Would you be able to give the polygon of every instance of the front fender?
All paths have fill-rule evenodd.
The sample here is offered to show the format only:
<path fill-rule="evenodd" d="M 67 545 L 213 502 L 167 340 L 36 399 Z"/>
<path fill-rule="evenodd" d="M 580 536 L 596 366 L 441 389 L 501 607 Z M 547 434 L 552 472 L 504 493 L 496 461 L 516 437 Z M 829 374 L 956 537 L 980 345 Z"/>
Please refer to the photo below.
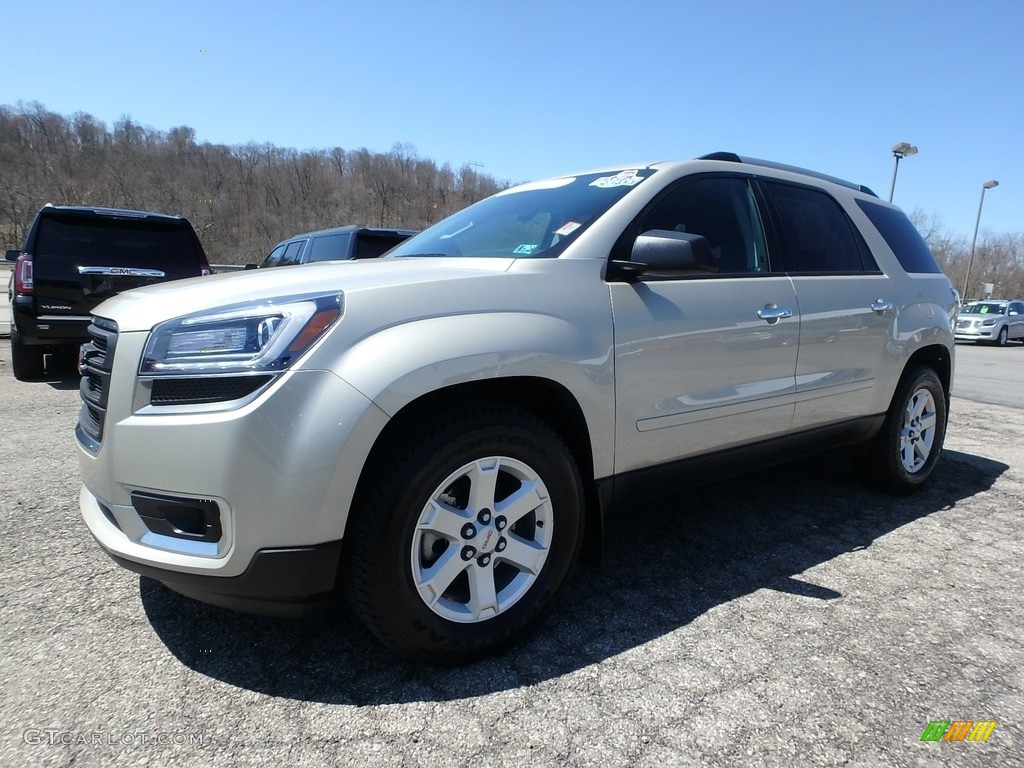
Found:
<path fill-rule="evenodd" d="M 550 315 L 512 312 L 480 312 L 471 314 L 425 318 L 383 329 L 352 344 L 336 361 L 331 369 L 391 417 L 420 396 L 454 385 L 505 377 L 533 377 L 557 382 L 574 395 L 588 424 L 593 448 L 596 477 L 611 473 L 613 462 L 614 434 L 614 375 L 610 321 L 590 329 Z"/>

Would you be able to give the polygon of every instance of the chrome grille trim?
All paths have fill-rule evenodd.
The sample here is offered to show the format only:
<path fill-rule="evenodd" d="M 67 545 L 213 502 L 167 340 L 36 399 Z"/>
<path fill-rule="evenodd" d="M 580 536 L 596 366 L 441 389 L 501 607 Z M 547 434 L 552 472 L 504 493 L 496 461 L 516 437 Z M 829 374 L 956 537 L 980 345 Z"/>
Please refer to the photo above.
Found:
<path fill-rule="evenodd" d="M 79 414 L 79 422 L 75 432 L 83 443 L 93 451 L 97 450 L 102 441 L 112 368 L 118 333 L 116 324 L 111 321 L 100 318 L 94 318 L 87 329 L 91 340 L 83 345 L 80 357 L 80 368 L 82 375 L 79 391 L 83 404 Z"/>

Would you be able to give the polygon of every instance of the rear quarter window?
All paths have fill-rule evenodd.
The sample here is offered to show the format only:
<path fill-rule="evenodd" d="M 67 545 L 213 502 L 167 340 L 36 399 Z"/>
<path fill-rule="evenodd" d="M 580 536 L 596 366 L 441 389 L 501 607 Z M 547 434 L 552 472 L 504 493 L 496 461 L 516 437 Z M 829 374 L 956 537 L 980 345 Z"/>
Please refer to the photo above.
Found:
<path fill-rule="evenodd" d="M 857 198 L 857 204 L 882 236 L 904 270 L 909 273 L 942 273 L 940 268 L 923 238 L 906 215 L 898 210 Z"/>
<path fill-rule="evenodd" d="M 312 239 L 310 253 L 307 262 L 315 262 L 349 259 L 349 244 L 352 234 L 339 234 L 316 237 Z"/>
<path fill-rule="evenodd" d="M 354 257 L 358 259 L 377 258 L 383 255 L 392 248 L 404 241 L 408 237 L 403 235 L 378 234 L 374 233 L 362 233 L 357 237 Z"/>

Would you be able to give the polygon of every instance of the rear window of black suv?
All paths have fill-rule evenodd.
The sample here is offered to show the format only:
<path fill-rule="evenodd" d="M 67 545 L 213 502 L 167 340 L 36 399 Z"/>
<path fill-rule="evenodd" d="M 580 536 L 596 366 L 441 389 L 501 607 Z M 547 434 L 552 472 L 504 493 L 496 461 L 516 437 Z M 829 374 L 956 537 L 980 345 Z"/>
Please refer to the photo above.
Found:
<path fill-rule="evenodd" d="M 940 273 L 941 269 L 921 235 L 906 215 L 895 209 L 857 198 L 857 203 L 881 235 L 907 273 Z"/>
<path fill-rule="evenodd" d="M 33 250 L 38 255 L 56 254 L 65 262 L 79 265 L 101 263 L 116 266 L 158 266 L 175 273 L 179 270 L 184 274 L 198 274 L 202 261 L 201 252 L 187 223 L 175 221 L 161 222 L 150 219 L 120 219 L 62 215 L 42 217 Z"/>

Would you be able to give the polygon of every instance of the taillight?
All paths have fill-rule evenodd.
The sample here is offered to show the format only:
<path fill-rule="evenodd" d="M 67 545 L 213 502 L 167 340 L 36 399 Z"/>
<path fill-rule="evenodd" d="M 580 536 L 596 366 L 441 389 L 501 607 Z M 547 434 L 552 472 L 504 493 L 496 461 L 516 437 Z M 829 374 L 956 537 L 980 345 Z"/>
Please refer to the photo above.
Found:
<path fill-rule="evenodd" d="M 14 275 L 14 290 L 16 295 L 34 295 L 33 266 L 31 255 L 26 254 L 21 254 L 16 261 Z"/>

